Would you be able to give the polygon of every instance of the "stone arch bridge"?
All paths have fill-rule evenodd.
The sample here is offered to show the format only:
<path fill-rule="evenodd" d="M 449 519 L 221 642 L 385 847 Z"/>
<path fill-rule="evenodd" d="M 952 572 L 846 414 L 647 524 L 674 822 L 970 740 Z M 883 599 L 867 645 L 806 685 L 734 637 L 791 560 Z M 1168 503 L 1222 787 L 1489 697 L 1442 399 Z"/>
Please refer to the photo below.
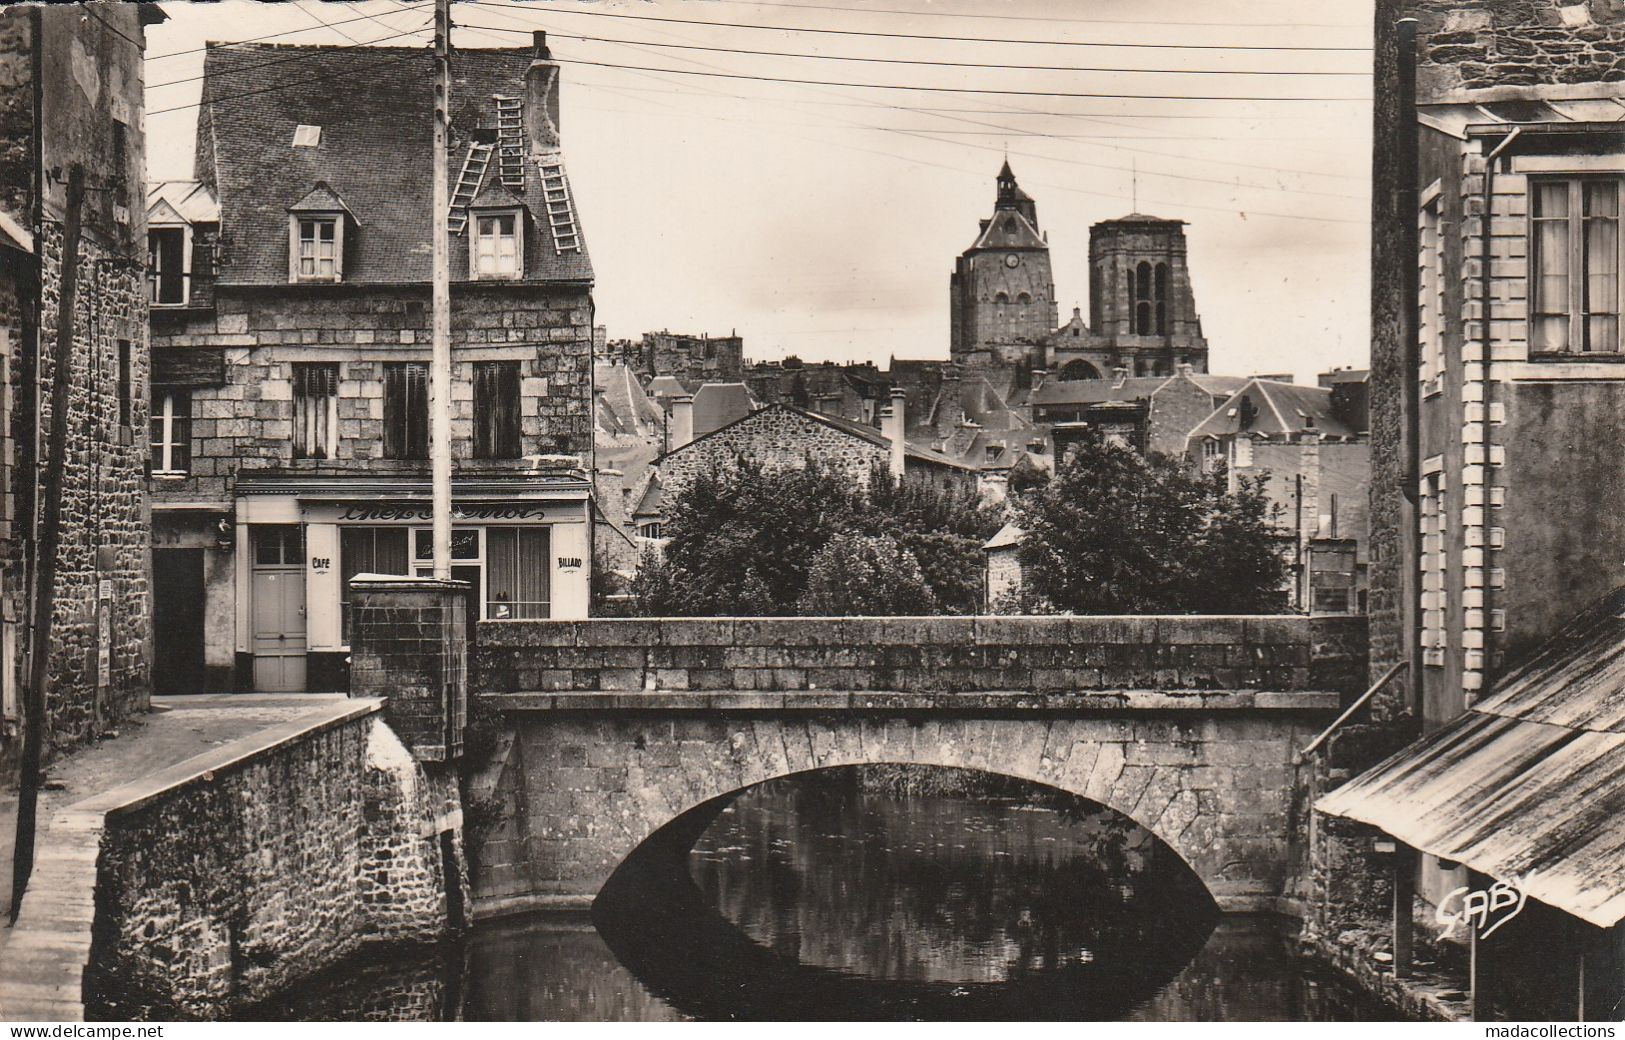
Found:
<path fill-rule="evenodd" d="M 698 805 L 779 776 L 855 764 L 908 763 L 976 769 L 1046 784 L 1114 808 L 1147 828 L 1182 855 L 1225 910 L 1290 909 L 1301 882 L 1306 814 L 1296 797 L 1295 756 L 1363 684 L 1364 621 L 1347 618 L 1269 617 L 988 618 L 656 619 L 481 623 L 470 664 L 471 697 L 502 714 L 497 739 L 479 763 L 470 817 L 481 833 L 470 835 L 476 898 L 484 913 L 589 901 L 623 859 L 651 834 Z"/>

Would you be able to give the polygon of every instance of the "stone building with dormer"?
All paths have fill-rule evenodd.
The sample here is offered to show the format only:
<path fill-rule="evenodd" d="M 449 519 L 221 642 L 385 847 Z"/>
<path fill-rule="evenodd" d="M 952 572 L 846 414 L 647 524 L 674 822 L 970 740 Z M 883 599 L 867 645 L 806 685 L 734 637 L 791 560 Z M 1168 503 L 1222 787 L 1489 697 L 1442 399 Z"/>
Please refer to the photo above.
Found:
<path fill-rule="evenodd" d="M 345 688 L 349 578 L 358 572 L 422 574 L 430 562 L 428 391 L 432 233 L 449 235 L 452 275 L 453 577 L 470 582 L 479 617 L 579 617 L 587 612 L 591 547 L 593 274 L 559 139 L 559 73 L 539 33 L 530 49 L 458 49 L 451 58 L 450 213 L 431 212 L 431 66 L 420 49 L 243 45 L 210 47 L 206 56 L 194 182 L 157 185 L 150 200 L 153 370 L 151 444 L 160 688 L 178 690 L 316 690 Z"/>

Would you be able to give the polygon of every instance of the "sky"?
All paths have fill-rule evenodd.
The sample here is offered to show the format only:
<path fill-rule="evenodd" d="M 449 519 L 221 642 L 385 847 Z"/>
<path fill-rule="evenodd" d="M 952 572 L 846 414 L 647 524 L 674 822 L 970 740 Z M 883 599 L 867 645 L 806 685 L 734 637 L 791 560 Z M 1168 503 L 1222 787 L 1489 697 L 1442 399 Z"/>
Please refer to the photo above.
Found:
<path fill-rule="evenodd" d="M 1303 382 L 1330 368 L 1367 363 L 1371 19 L 1368 0 L 484 0 L 453 4 L 454 47 L 528 46 L 530 30 L 544 28 L 563 73 L 561 126 L 568 169 L 596 274 L 597 320 L 614 340 L 657 329 L 744 337 L 747 358 L 857 361 L 948 356 L 948 275 L 994 205 L 996 171 L 1006 155 L 1049 237 L 1061 321 L 1086 304 L 1089 226 L 1134 211 L 1187 221 L 1191 274 L 1215 373 L 1293 373 Z M 428 45 L 431 2 L 294 0 L 276 5 L 226 0 L 211 4 L 162 3 L 170 20 L 149 30 L 146 74 L 149 174 L 156 179 L 190 178 L 204 41 L 244 41 L 273 35 L 281 43 Z"/>

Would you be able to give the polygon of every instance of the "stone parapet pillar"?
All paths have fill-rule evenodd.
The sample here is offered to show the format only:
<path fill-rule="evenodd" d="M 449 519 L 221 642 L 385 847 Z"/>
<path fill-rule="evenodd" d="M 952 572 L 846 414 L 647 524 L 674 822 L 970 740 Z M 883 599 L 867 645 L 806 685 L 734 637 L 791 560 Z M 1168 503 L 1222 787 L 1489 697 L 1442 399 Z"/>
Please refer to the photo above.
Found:
<path fill-rule="evenodd" d="M 402 576 L 363 574 L 352 578 L 352 618 L 350 696 L 385 698 L 385 720 L 420 762 L 449 762 L 460 757 L 467 713 L 467 618 L 469 586 L 466 582 Z"/>

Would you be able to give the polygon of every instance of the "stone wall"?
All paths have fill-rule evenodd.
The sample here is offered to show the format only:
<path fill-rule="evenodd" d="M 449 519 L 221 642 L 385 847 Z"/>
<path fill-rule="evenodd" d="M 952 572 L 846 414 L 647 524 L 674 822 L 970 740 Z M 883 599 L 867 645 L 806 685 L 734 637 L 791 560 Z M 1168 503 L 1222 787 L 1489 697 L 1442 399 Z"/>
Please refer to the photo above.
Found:
<path fill-rule="evenodd" d="M 1267 692 L 1330 690 L 1353 696 L 1363 688 L 1364 670 L 1351 646 L 1363 649 L 1364 619 L 1289 617 L 1010 617 L 703 619 L 629 619 L 574 622 L 482 621 L 471 657 L 470 689 L 477 695 L 500 693 L 715 691 L 805 691 L 814 695 L 864 691 L 950 695 L 985 693 L 1098 701 L 1101 706 L 1122 705 L 1124 690 L 1153 691 L 1171 702 L 1217 690 L 1269 696 Z"/>
<path fill-rule="evenodd" d="M 147 416 L 147 316 L 141 176 L 144 160 L 140 83 L 142 26 L 136 8 L 107 9 L 103 19 L 86 19 L 76 10 L 20 7 L 0 13 L 0 123 L 8 132 L 0 149 L 0 205 L 32 236 L 33 258 L 9 251 L 0 267 L 0 335 L 3 339 L 0 465 L 5 522 L 0 597 L 13 644 L 7 688 L 23 686 L 32 525 L 12 526 L 13 521 L 38 515 L 40 476 L 59 474 L 63 492 L 49 671 L 47 750 L 64 750 L 100 735 L 149 703 L 151 665 L 150 526 L 143 481 Z M 72 326 L 66 450 L 62 458 L 43 458 L 61 303 L 67 171 L 75 164 L 85 171 Z M 0 775 L 16 762 L 21 705 L 12 705 L 10 725 L 0 721 Z M 99 73 L 79 78 L 72 71 L 89 61 Z M 53 181 L 40 168 L 63 173 Z"/>
<path fill-rule="evenodd" d="M 386 717 L 420 761 L 449 762 L 460 757 L 467 714 L 466 625 L 469 585 L 462 582 L 376 575 L 352 581 L 354 621 L 350 691 L 353 696 L 387 697 Z"/>
<path fill-rule="evenodd" d="M 770 467 L 803 465 L 810 456 L 851 475 L 854 480 L 867 480 L 873 466 L 887 466 L 889 455 L 888 448 L 781 407 L 769 407 L 704 439 L 663 456 L 658 462 L 664 499 L 672 502 L 698 474 L 713 472 L 745 457 Z"/>
<path fill-rule="evenodd" d="M 57 469 L 63 490 L 53 621 L 50 702 L 51 746 L 61 748 L 89 740 L 149 704 L 151 677 L 150 513 L 144 485 L 148 415 L 145 286 L 141 269 L 87 241 L 81 241 L 66 456 L 60 460 L 34 459 L 30 453 L 36 419 L 30 394 L 20 394 L 12 425 L 21 449 L 16 470 L 20 507 L 33 508 L 34 474 Z M 37 420 L 40 431 L 48 431 L 62 259 L 61 227 L 48 222 L 37 241 L 42 260 L 38 367 L 24 366 L 23 379 L 38 378 L 43 386 Z M 120 350 L 129 354 L 129 401 L 120 403 Z M 104 647 L 108 664 L 104 676 L 99 658 Z"/>
<path fill-rule="evenodd" d="M 86 992 L 86 1017 L 108 1019 L 221 1018 L 270 999 L 377 940 L 437 940 L 453 931 L 452 911 L 463 899 L 454 787 L 423 772 L 377 716 L 378 701 L 344 701 L 318 721 L 295 720 L 74 807 L 105 812 L 96 885 L 96 911 Z"/>
<path fill-rule="evenodd" d="M 1610 83 L 1625 81 L 1625 2 L 1610 0 L 1408 0 L 1407 13 L 1419 20 L 1419 90 L 1426 97 L 1456 90 L 1549 84 Z"/>
<path fill-rule="evenodd" d="M 383 363 L 428 361 L 430 341 L 427 289 L 305 286 L 255 290 L 218 286 L 215 311 L 155 311 L 153 318 L 154 352 L 219 352 L 223 379 L 192 387 L 192 467 L 187 477 L 154 479 L 156 500 L 228 499 L 232 476 L 239 468 L 306 469 L 313 473 L 420 471 L 426 462 L 383 460 Z M 461 284 L 453 287 L 452 447 L 454 459 L 467 463 L 473 458 L 473 362 L 516 359 L 521 365 L 521 454 L 590 454 L 592 441 L 591 299 L 585 287 L 527 285 L 523 288 Z M 340 364 L 337 460 L 293 459 L 293 362 L 336 362 Z M 481 469 L 524 468 L 524 461 L 479 461 Z"/>

